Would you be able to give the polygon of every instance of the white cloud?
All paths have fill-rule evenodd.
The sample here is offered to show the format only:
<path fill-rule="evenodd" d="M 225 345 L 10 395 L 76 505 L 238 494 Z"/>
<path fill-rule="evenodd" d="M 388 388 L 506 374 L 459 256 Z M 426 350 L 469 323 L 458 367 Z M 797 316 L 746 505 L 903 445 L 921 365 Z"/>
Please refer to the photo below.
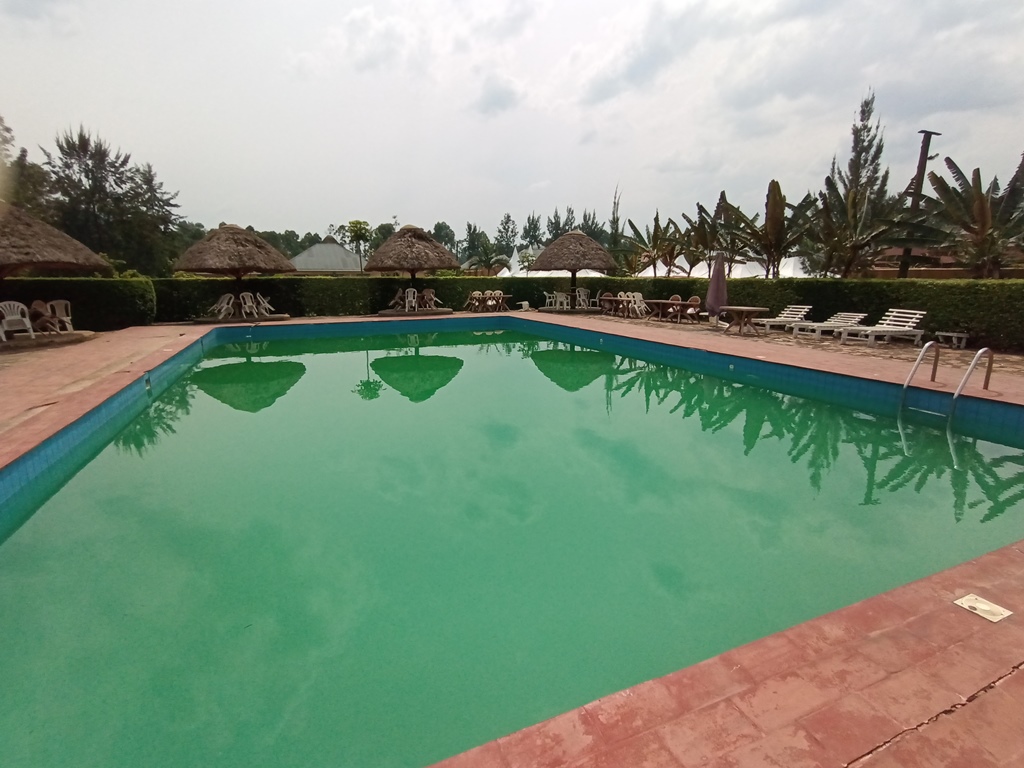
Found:
<path fill-rule="evenodd" d="M 499 75 L 490 74 L 485 78 L 480 94 L 473 106 L 476 111 L 483 115 L 490 116 L 499 114 L 516 108 L 523 101 L 523 94 L 519 87 L 510 79 Z"/>

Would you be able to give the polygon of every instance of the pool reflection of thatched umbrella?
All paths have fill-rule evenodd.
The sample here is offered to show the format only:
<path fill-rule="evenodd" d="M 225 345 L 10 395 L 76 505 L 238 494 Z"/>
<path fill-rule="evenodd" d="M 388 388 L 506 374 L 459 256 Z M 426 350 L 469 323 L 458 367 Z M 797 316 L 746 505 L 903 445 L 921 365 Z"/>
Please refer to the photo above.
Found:
<path fill-rule="evenodd" d="M 590 269 L 607 272 L 616 268 L 616 262 L 609 252 L 595 240 L 578 230 L 574 230 L 559 237 L 543 250 L 532 265 L 530 270 L 568 270 L 571 274 L 571 290 L 570 294 L 571 308 L 576 309 L 576 284 L 577 272 L 582 269 Z"/>
<path fill-rule="evenodd" d="M 441 269 L 459 269 L 460 265 L 452 253 L 423 229 L 410 225 L 405 225 L 383 243 L 367 260 L 364 270 L 369 272 L 408 271 L 414 281 L 417 271 Z"/>
<path fill-rule="evenodd" d="M 295 266 L 273 246 L 253 233 L 234 225 L 224 225 L 210 232 L 201 240 L 190 247 L 178 258 L 173 267 L 175 271 L 228 275 L 236 278 L 239 283 L 244 275 L 253 273 L 270 274 L 296 271 Z"/>
<path fill-rule="evenodd" d="M 579 391 L 601 377 L 614 372 L 615 356 L 609 353 L 587 350 L 571 349 L 551 349 L 534 351 L 531 355 L 531 359 L 540 372 L 552 382 L 567 392 Z"/>
<path fill-rule="evenodd" d="M 236 410 L 254 413 L 268 408 L 289 391 L 307 371 L 305 365 L 296 361 L 282 361 L 260 362 L 247 360 L 242 362 L 224 364 L 198 370 L 191 374 L 191 381 L 206 394 Z"/>
<path fill-rule="evenodd" d="M 415 355 L 407 355 L 377 358 L 370 363 L 370 367 L 386 384 L 414 403 L 423 402 L 452 381 L 460 371 L 464 362 L 461 358 L 436 355 L 420 355 L 417 348 Z"/>
<path fill-rule="evenodd" d="M 60 269 L 108 273 L 112 270 L 110 264 L 79 241 L 33 217 L 16 207 L 0 201 L 0 280 L 20 271 L 33 268 Z"/>

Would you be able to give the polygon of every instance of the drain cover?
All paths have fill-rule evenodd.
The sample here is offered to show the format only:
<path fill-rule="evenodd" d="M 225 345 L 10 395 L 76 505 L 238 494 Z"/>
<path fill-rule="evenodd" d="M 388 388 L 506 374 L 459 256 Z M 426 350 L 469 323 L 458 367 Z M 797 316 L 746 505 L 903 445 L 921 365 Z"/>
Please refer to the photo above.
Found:
<path fill-rule="evenodd" d="M 1012 612 L 997 605 L 974 594 L 969 594 L 954 601 L 954 603 L 993 622 L 997 622 L 1011 615 Z"/>

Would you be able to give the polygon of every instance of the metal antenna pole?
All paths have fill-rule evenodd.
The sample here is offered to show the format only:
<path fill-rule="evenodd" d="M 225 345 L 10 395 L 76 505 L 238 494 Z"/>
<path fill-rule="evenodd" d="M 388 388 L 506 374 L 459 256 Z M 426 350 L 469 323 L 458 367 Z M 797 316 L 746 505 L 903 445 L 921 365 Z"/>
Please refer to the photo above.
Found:
<path fill-rule="evenodd" d="M 911 194 L 911 200 L 910 211 L 913 213 L 918 211 L 920 207 L 920 201 L 930 145 L 931 137 L 941 135 L 941 133 L 927 130 L 920 130 L 922 141 L 918 164 Z M 911 259 L 911 248 L 908 246 L 903 249 L 898 272 L 898 278 L 908 278 Z"/>

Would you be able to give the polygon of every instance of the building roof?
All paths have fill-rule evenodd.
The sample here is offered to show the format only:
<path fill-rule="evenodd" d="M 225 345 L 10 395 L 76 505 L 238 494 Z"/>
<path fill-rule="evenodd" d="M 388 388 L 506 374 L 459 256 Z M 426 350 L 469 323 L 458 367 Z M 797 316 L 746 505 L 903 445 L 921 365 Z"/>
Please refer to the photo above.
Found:
<path fill-rule="evenodd" d="M 291 259 L 297 270 L 301 272 L 360 272 L 362 266 L 358 255 L 340 244 L 332 237 L 328 236 L 322 241 L 300 253 Z"/>

